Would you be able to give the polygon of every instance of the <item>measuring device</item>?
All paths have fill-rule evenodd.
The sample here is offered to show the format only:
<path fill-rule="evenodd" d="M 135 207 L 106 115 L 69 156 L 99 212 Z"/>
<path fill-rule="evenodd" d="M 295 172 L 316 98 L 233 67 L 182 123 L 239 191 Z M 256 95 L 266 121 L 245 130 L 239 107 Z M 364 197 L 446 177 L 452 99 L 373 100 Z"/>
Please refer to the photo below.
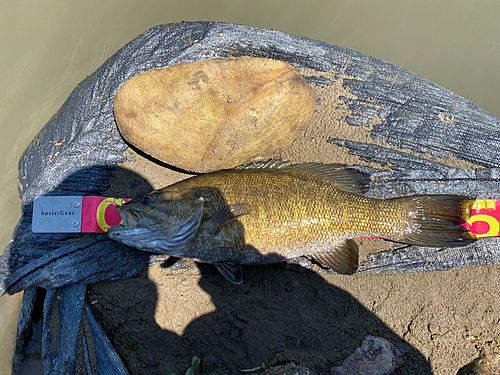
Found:
<path fill-rule="evenodd" d="M 32 229 L 33 233 L 106 233 L 110 227 L 120 224 L 122 220 L 115 208 L 131 200 L 127 198 L 118 198 L 87 196 L 45 196 L 34 199 Z M 470 217 L 465 218 L 464 226 L 470 230 L 477 238 L 500 236 L 500 199 L 489 199 L 479 200 L 473 201 L 470 211 Z"/>

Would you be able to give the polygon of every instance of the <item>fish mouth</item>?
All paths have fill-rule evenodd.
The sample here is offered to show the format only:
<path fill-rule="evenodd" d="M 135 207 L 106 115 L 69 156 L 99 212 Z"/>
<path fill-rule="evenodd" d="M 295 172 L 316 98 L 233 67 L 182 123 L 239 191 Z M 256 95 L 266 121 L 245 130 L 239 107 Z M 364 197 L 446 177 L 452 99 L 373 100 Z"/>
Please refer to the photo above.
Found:
<path fill-rule="evenodd" d="M 121 223 L 113 227 L 114 228 L 118 227 L 122 229 L 134 229 L 136 228 L 140 225 L 141 221 L 141 217 L 137 214 L 139 213 L 132 211 L 134 210 L 128 210 L 121 206 L 115 208 L 116 210 L 119 214 L 121 218 L 123 223 Z"/>
<path fill-rule="evenodd" d="M 119 213 L 121 217 L 123 222 L 117 225 L 113 226 L 108 229 L 107 234 L 110 239 L 117 240 L 123 242 L 127 238 L 134 234 L 137 230 L 141 229 L 140 224 L 140 220 L 136 213 L 119 210 L 116 208 Z"/>

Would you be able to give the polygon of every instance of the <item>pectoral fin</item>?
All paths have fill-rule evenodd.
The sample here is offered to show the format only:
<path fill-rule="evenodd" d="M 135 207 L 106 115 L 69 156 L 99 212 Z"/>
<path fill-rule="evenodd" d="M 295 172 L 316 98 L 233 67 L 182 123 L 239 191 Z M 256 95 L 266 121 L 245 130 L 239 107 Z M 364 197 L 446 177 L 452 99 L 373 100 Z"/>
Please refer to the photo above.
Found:
<path fill-rule="evenodd" d="M 355 273 L 358 267 L 358 247 L 354 240 L 350 239 L 341 243 L 329 250 L 330 251 L 308 256 L 325 268 L 329 268 L 341 274 L 351 275 Z"/>
<path fill-rule="evenodd" d="M 240 263 L 232 261 L 227 261 L 225 262 L 219 262 L 215 264 L 216 267 L 219 271 L 226 279 L 235 284 L 245 284 L 244 277 L 244 272 L 240 264 Z"/>
<path fill-rule="evenodd" d="M 246 203 L 241 203 L 239 204 L 232 204 L 227 206 L 214 214 L 207 219 L 206 220 L 210 227 L 210 234 L 215 235 L 220 228 L 239 217 L 249 213 L 248 204 Z"/>

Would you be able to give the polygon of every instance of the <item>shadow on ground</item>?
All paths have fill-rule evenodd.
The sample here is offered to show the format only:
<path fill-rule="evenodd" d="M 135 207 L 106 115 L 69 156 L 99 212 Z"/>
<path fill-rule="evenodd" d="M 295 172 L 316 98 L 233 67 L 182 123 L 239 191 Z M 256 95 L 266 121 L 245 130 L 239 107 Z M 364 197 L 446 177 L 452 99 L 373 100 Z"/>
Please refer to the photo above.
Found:
<path fill-rule="evenodd" d="M 101 234 L 35 234 L 31 232 L 32 205 L 23 205 L 22 217 L 13 235 L 14 240 L 4 254 L 2 287 L 8 294 L 37 287 L 49 290 L 51 300 L 39 301 L 37 292 L 22 308 L 26 310 L 16 351 L 20 357 L 16 362 L 40 369 L 40 356 L 27 362 L 28 347 L 33 341 L 36 307 L 45 309 L 43 316 L 45 346 L 55 352 L 42 354 L 48 366 L 61 369 L 65 356 L 54 351 L 66 338 L 77 345 L 76 335 L 79 331 L 79 311 L 84 308 L 84 301 L 70 294 L 77 290 L 83 300 L 86 287 L 78 284 L 89 284 L 86 300 L 130 373 L 165 375 L 166 371 L 185 372 L 194 356 L 203 357 L 203 374 L 216 369 L 220 374 L 236 374 L 238 369 L 259 368 L 263 363 L 292 362 L 311 368 L 317 374 L 326 374 L 332 366 L 337 366 L 360 345 L 366 335 L 385 337 L 405 352 L 405 363 L 397 369 L 396 374 L 432 374 L 430 366 L 421 353 L 406 343 L 379 319 L 348 293 L 328 283 L 316 273 L 298 266 L 282 263 L 269 266 L 247 267 L 247 286 L 232 285 L 210 265 L 200 265 L 201 275 L 192 273 L 171 275 L 168 267 L 157 264 L 149 265 L 139 278 L 134 278 L 148 263 L 148 254 L 125 246 Z M 120 174 L 119 182 L 105 193 L 117 197 L 133 197 L 149 192 L 152 188 L 144 177 L 124 169 L 108 167 L 84 168 L 68 176 L 50 195 L 102 195 L 111 176 Z M 80 352 L 76 358 L 77 374 L 85 373 Z M 158 306 L 160 297 L 175 295 L 168 306 Z M 58 292 L 52 293 L 55 288 L 62 288 L 65 302 L 59 305 Z M 169 321 L 175 330 L 163 329 L 157 321 Z M 19 365 L 16 373 L 23 373 L 23 366 Z M 156 273 L 155 282 L 150 279 L 152 273 Z M 63 314 L 57 313 L 58 309 L 68 310 Z M 176 321 L 180 315 L 185 319 Z"/>
<path fill-rule="evenodd" d="M 145 274 L 139 278 L 116 282 L 97 283 L 89 288 L 88 300 L 93 302 L 92 309 L 131 373 L 165 374 L 168 370 L 183 374 L 189 366 L 193 356 L 202 357 L 204 374 L 216 370 L 220 373 L 238 374 L 237 369 L 255 368 L 265 363 L 292 362 L 306 366 L 319 374 L 326 374 L 332 366 L 337 366 L 360 345 L 364 337 L 369 334 L 386 338 L 405 352 L 405 363 L 396 370 L 395 374 L 432 374 L 430 366 L 421 353 L 406 343 L 379 319 L 364 307 L 348 293 L 328 283 L 314 272 L 281 264 L 264 267 L 246 267 L 247 286 L 236 286 L 226 280 L 210 265 L 200 265 L 201 278 L 196 275 L 165 276 L 159 284 L 153 283 Z M 178 315 L 178 308 L 195 317 L 180 335 L 160 327 L 156 321 L 168 321 Z M 172 298 L 172 305 L 162 309 L 173 316 L 160 316 L 159 295 L 178 295 L 179 288 L 183 290 L 181 298 Z M 204 293 L 209 295 L 215 307 L 204 304 Z"/>

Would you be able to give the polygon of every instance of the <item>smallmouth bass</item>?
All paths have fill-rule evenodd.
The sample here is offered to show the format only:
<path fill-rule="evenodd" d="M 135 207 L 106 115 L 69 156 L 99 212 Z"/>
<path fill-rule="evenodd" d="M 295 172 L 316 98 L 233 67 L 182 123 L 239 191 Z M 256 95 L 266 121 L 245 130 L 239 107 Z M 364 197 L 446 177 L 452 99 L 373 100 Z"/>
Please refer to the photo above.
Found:
<path fill-rule="evenodd" d="M 474 235 L 461 225 L 470 215 L 471 200 L 468 196 L 445 195 L 422 195 L 382 200 L 362 196 L 363 187 L 369 180 L 363 172 L 314 163 L 290 165 L 273 160 L 247 167 L 198 175 L 152 192 L 116 208 L 124 222 L 107 231 L 110 238 L 142 250 L 194 259 L 201 262 L 213 263 L 228 280 L 238 284 L 243 282 L 242 264 L 262 264 L 275 263 L 302 256 L 308 256 L 323 266 L 344 274 L 354 274 L 358 265 L 358 248 L 353 238 L 375 237 L 402 243 L 425 246 L 461 246 L 475 240 Z"/>

